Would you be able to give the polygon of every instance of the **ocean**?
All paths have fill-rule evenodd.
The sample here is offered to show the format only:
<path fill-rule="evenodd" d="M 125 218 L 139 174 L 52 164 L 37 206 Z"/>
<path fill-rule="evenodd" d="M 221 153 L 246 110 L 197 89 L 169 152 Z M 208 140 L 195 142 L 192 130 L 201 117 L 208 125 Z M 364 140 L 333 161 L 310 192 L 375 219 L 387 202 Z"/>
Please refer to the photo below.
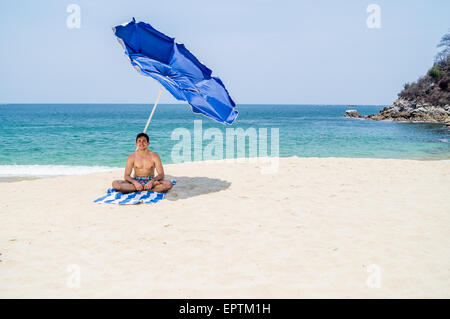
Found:
<path fill-rule="evenodd" d="M 377 112 L 384 106 L 355 105 L 238 105 L 239 115 L 234 125 L 224 125 L 192 112 L 188 104 L 163 104 L 158 106 L 148 131 L 151 143 L 150 148 L 159 154 L 164 164 L 174 163 L 172 151 L 179 141 L 170 138 L 177 128 L 187 130 L 194 136 L 194 120 L 201 120 L 203 132 L 209 128 L 218 128 L 225 137 L 227 128 L 257 129 L 267 128 L 269 139 L 268 143 L 272 142 L 271 129 L 278 128 L 279 136 L 279 157 L 350 157 L 437 160 L 450 160 L 450 130 L 439 124 L 421 123 L 398 123 L 386 121 L 379 122 L 344 118 L 345 109 L 356 109 L 363 115 Z M 137 104 L 1 104 L 0 109 L 0 178 L 70 175 L 109 170 L 113 168 L 123 168 L 128 154 L 135 150 L 135 135 L 143 130 L 153 105 Z M 203 140 L 203 148 L 208 144 L 208 140 Z M 199 147 L 192 142 L 192 148 Z M 250 143 L 246 143 L 247 153 Z M 269 144 L 268 149 L 269 157 L 271 149 Z"/>

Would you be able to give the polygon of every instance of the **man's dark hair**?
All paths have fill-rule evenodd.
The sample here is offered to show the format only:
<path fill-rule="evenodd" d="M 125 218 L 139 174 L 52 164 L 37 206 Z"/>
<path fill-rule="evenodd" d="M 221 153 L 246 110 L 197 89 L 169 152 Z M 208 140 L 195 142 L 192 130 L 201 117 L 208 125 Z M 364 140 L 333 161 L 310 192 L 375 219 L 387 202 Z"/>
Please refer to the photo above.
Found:
<path fill-rule="evenodd" d="M 138 138 L 143 137 L 145 137 L 148 143 L 149 141 L 149 136 L 145 133 L 139 133 L 136 137 L 136 141 L 137 143 Z"/>

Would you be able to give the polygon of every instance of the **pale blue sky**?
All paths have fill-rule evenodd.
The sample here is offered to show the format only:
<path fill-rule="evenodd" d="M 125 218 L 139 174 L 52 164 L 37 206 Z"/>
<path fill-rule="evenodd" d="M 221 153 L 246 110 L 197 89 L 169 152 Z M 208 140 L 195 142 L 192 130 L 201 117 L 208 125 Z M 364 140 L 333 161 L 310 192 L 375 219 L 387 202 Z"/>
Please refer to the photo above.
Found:
<path fill-rule="evenodd" d="M 39 1 L 0 1 L 0 103 L 153 103 L 159 89 L 152 79 L 139 75 L 126 59 L 120 46 L 113 35 L 110 27 L 129 21 L 133 16 L 139 21 L 144 21 L 183 44 L 218 76 L 222 79 L 236 103 L 242 104 L 391 104 L 404 82 L 412 82 L 425 73 L 432 64 L 439 40 L 449 30 L 450 0 L 424 1 L 407 0 L 371 1 L 354 0 L 348 1 L 281 1 L 259 0 L 237 1 L 199 0 L 161 1 L 45 0 Z M 73 2 L 81 6 L 81 29 L 70 29 L 66 26 L 67 6 Z M 366 26 L 367 6 L 374 3 L 381 7 L 381 29 L 370 29 Z M 175 99 L 165 92 L 161 99 L 161 103 L 175 103 Z"/>

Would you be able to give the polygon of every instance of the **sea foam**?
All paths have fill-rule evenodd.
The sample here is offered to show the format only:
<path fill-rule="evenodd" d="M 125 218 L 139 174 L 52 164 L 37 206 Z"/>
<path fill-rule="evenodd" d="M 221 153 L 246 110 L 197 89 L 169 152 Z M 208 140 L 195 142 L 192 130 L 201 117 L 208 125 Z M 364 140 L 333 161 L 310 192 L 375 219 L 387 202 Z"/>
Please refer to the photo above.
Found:
<path fill-rule="evenodd" d="M 98 166 L 80 166 L 58 165 L 0 165 L 0 177 L 42 177 L 61 176 L 78 175 L 82 175 L 99 172 L 105 172 L 114 170 L 121 169 L 116 167 Z"/>

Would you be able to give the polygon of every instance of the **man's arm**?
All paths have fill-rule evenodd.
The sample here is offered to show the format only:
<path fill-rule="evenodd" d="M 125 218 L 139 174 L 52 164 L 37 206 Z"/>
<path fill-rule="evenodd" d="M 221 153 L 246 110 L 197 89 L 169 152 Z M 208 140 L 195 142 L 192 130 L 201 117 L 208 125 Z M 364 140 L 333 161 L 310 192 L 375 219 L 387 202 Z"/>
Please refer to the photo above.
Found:
<path fill-rule="evenodd" d="M 134 165 L 134 154 L 130 154 L 127 159 L 126 164 L 124 175 L 124 179 L 129 182 L 133 184 L 136 188 L 138 190 L 142 190 L 139 188 L 143 188 L 141 184 L 137 182 L 130 176 Z"/>
<path fill-rule="evenodd" d="M 154 177 L 153 180 L 158 181 L 164 179 L 164 171 L 163 167 L 162 162 L 158 154 L 155 153 L 154 161 L 156 172 L 157 170 L 157 176 Z"/>

